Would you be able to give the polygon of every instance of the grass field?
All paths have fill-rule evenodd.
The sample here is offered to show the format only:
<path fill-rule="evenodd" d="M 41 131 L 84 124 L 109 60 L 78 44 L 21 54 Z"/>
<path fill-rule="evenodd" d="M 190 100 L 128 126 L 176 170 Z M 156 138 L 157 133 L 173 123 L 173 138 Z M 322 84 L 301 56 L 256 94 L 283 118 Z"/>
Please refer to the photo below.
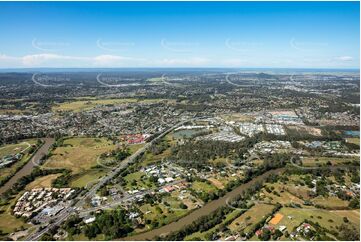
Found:
<path fill-rule="evenodd" d="M 278 184 L 267 184 L 269 188 L 270 187 L 274 187 L 274 190 L 269 193 L 264 189 L 262 189 L 262 193 L 266 195 L 265 196 L 264 200 L 265 202 L 274 204 L 279 203 L 283 205 L 285 204 L 296 203 L 301 205 L 304 201 L 290 193 L 286 191 L 286 186 Z"/>
<path fill-rule="evenodd" d="M 214 178 L 209 178 L 208 181 L 210 181 L 213 185 L 219 189 L 223 189 L 225 186 L 224 187 L 223 183 L 218 180 Z"/>
<path fill-rule="evenodd" d="M 145 166 L 149 165 L 158 161 L 160 161 L 170 156 L 171 152 L 170 148 L 167 149 L 161 153 L 157 155 L 153 155 L 152 153 L 148 152 L 146 152 L 144 160 L 141 162 L 141 166 L 145 167 Z"/>
<path fill-rule="evenodd" d="M 199 238 L 203 240 L 207 240 L 206 235 L 212 233 L 225 224 L 239 217 L 240 211 L 236 210 L 233 210 L 233 211 L 226 215 L 225 219 L 219 224 L 206 231 L 202 232 L 196 232 L 190 235 L 186 236 L 184 240 L 187 241 L 199 240 L 197 239 Z"/>
<path fill-rule="evenodd" d="M 89 100 L 80 100 L 68 102 L 60 103 L 52 107 L 52 111 L 67 111 L 78 112 L 92 109 L 98 106 L 112 105 L 116 105 L 130 103 L 156 103 L 162 101 L 166 99 L 153 99 L 139 100 L 135 98 L 125 98 L 123 99 L 105 99 L 97 100 L 93 99 Z"/>
<path fill-rule="evenodd" d="M 51 187 L 52 181 L 54 180 L 62 174 L 52 174 L 45 176 L 36 178 L 33 182 L 29 183 L 26 187 L 25 190 L 30 190 L 34 188 L 38 188 Z"/>
<path fill-rule="evenodd" d="M 10 165 L 11 166 L 1 168 L 0 177 L 0 181 L 4 179 L 10 175 L 15 173 L 18 168 L 23 166 L 28 160 L 31 156 L 32 155 L 27 152 L 26 152 L 29 145 L 33 145 L 37 143 L 37 139 L 28 139 L 20 142 L 16 144 L 11 144 L 5 145 L 0 147 L 0 158 L 7 155 L 13 155 L 22 151 L 25 153 L 23 157 L 18 161 Z"/>
<path fill-rule="evenodd" d="M 4 156 L 10 155 L 14 155 L 26 149 L 26 148 L 30 146 L 26 143 L 29 143 L 27 142 L 23 141 L 25 142 L 20 142 L 16 144 L 11 144 L 5 145 L 0 147 L 0 158 Z M 34 142 L 28 144 L 34 144 L 36 143 L 36 141 Z"/>
<path fill-rule="evenodd" d="M 140 207 L 140 209 L 144 214 L 145 221 L 146 220 L 155 221 L 161 225 L 167 224 L 182 216 L 187 213 L 188 213 L 188 209 L 181 210 L 183 209 L 172 210 L 169 208 L 162 204 L 157 204 L 153 205 L 147 204 L 145 204 Z M 151 226 L 150 224 L 146 225 L 146 228 L 150 230 Z"/>
<path fill-rule="evenodd" d="M 318 222 L 321 226 L 330 230 L 335 230 L 336 226 L 340 226 L 343 222 L 343 216 L 349 217 L 349 219 L 352 223 L 351 217 L 344 213 L 339 214 L 335 211 L 332 212 L 327 210 L 315 209 L 310 209 L 288 208 L 284 207 L 278 212 L 283 215 L 282 220 L 277 225 L 283 225 L 287 226 L 287 230 L 289 233 L 293 231 L 292 230 L 306 219 L 309 219 L 315 222 Z M 358 224 L 354 224 L 355 227 L 359 228 Z M 341 210 L 344 211 L 346 210 Z"/>
<path fill-rule="evenodd" d="M 304 166 L 312 166 L 323 165 L 330 161 L 332 165 L 337 165 L 349 162 L 351 162 L 358 159 L 359 158 L 349 158 L 343 157 L 345 158 L 329 157 L 304 157 L 302 160 L 303 167 Z"/>
<path fill-rule="evenodd" d="M 70 138 L 65 140 L 63 145 L 61 147 L 57 147 L 52 153 L 54 154 L 45 162 L 44 166 L 50 168 L 65 168 L 71 170 L 74 174 L 84 172 L 88 170 L 93 166 L 97 165 L 97 159 L 100 154 L 113 150 L 116 147 L 112 143 L 104 138 Z"/>
<path fill-rule="evenodd" d="M 191 188 L 198 192 L 199 190 L 199 192 L 210 193 L 214 192 L 218 189 L 216 187 L 205 182 L 196 181 L 192 183 Z"/>
<path fill-rule="evenodd" d="M 236 219 L 228 226 L 231 231 L 242 231 L 242 230 L 247 233 L 248 232 L 252 229 L 252 225 L 253 225 L 260 221 L 266 216 L 270 213 L 271 213 L 274 207 L 273 205 L 265 204 L 256 204 Z"/>
<path fill-rule="evenodd" d="M 104 169 L 98 168 L 94 168 L 81 173 L 80 173 L 71 179 L 70 184 L 71 187 L 84 187 L 88 185 L 89 184 L 90 186 L 92 182 L 95 182 L 104 175 L 105 175 L 107 171 Z"/>
<path fill-rule="evenodd" d="M 256 117 L 252 116 L 239 113 L 235 113 L 233 114 L 227 114 L 222 116 L 223 119 L 227 121 L 235 121 L 248 122 L 252 122 L 256 119 L 254 118 Z"/>
<path fill-rule="evenodd" d="M 52 152 L 54 154 L 45 162 L 44 166 L 47 168 L 63 168 L 68 169 L 72 171 L 72 176 L 70 183 L 71 187 L 82 187 L 88 184 L 93 181 L 95 181 L 105 174 L 105 171 L 101 168 L 93 168 L 98 164 L 97 160 L 100 154 L 110 151 L 116 148 L 112 143 L 104 138 L 82 138 L 79 137 L 75 138 L 70 138 L 65 140 L 62 146 L 58 147 Z"/>
<path fill-rule="evenodd" d="M 346 142 L 348 143 L 357 144 L 355 145 L 360 145 L 360 138 L 346 138 Z"/>
<path fill-rule="evenodd" d="M 154 184 L 149 181 L 145 173 L 143 172 L 133 172 L 135 173 L 128 174 L 128 175 L 124 177 L 124 179 L 126 182 L 126 187 L 128 190 L 132 190 L 144 188 L 154 188 L 155 186 Z M 132 185 L 135 184 L 134 186 Z"/>
<path fill-rule="evenodd" d="M 331 196 L 333 197 L 317 197 L 311 200 L 315 205 L 321 205 L 325 207 L 326 208 L 336 208 L 338 209 L 343 208 L 347 209 L 349 204 L 349 201 L 346 201 L 342 200 L 335 196 Z"/>
<path fill-rule="evenodd" d="M 20 193 L 13 199 L 8 203 L 10 204 L 0 206 L 0 212 L 1 210 L 0 217 L 0 230 L 4 233 L 11 233 L 23 229 L 21 228 L 26 228 L 30 227 L 30 225 L 26 223 L 21 219 L 16 217 L 11 214 L 11 206 L 14 205 L 18 198 L 20 198 L 23 193 Z"/>
<path fill-rule="evenodd" d="M 305 135 L 322 136 L 322 130 L 318 128 L 308 126 L 294 125 L 288 125 L 286 129 L 288 135 L 302 136 Z"/>
<path fill-rule="evenodd" d="M 357 210 L 331 210 L 330 212 L 338 215 L 339 216 L 343 217 L 347 217 L 350 222 L 355 225 L 356 228 L 360 229 L 360 211 L 359 209 Z"/>

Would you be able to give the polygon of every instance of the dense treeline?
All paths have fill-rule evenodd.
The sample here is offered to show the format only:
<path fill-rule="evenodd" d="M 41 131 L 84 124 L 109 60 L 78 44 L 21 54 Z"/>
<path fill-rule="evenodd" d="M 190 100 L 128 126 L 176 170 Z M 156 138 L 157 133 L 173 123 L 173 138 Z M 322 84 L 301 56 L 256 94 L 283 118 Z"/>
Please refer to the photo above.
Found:
<path fill-rule="evenodd" d="M 85 226 L 84 231 L 85 235 L 90 239 L 95 238 L 99 234 L 104 234 L 107 240 L 109 240 L 126 236 L 129 233 L 133 231 L 132 225 L 132 221 L 128 218 L 127 211 L 121 208 L 109 211 L 103 211 L 99 214 L 96 215 L 96 220 L 91 224 Z"/>
<path fill-rule="evenodd" d="M 59 188 L 68 187 L 69 185 L 70 180 L 71 176 L 71 171 L 69 170 L 63 169 L 62 175 L 58 177 L 52 181 L 52 186 L 56 188 Z"/>
<path fill-rule="evenodd" d="M 243 192 L 235 198 L 230 201 L 229 206 L 224 206 L 219 208 L 213 212 L 208 215 L 202 217 L 198 219 L 192 223 L 175 232 L 173 232 L 164 237 L 159 237 L 153 238 L 156 240 L 175 240 L 182 241 L 186 236 L 196 232 L 204 232 L 212 228 L 223 221 L 230 212 L 234 211 L 235 208 L 248 209 L 254 205 L 252 204 L 247 204 L 247 202 L 255 192 L 260 190 L 264 184 L 260 182 L 255 184 L 255 185 L 248 189 Z M 247 210 L 240 210 L 239 216 L 240 215 Z M 231 219 L 228 223 L 232 223 Z M 276 207 L 279 209 L 279 206 Z M 271 176 L 273 177 L 277 175 Z M 269 178 L 265 179 L 268 180 Z"/>

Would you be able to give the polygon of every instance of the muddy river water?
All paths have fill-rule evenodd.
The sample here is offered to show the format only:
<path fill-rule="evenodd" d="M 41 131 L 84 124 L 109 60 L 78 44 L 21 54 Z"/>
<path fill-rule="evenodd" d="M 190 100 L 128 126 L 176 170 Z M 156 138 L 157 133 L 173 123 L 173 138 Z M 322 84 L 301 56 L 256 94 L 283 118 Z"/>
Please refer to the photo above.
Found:
<path fill-rule="evenodd" d="M 12 187 L 19 179 L 31 173 L 34 167 L 38 165 L 39 161 L 43 156 L 47 154 L 50 147 L 54 142 L 55 140 L 52 138 L 43 138 L 41 139 L 45 142 L 44 143 L 36 152 L 26 165 L 25 165 L 7 182 L 4 185 L 0 187 L 0 194 L 4 193 L 6 191 Z"/>
<path fill-rule="evenodd" d="M 159 236 L 167 234 L 171 232 L 178 231 L 183 227 L 195 221 L 201 217 L 209 214 L 217 209 L 222 206 L 226 205 L 226 202 L 240 194 L 244 191 L 253 186 L 257 183 L 265 180 L 269 175 L 274 174 L 278 174 L 284 171 L 284 168 L 280 168 L 278 169 L 270 170 L 261 175 L 254 178 L 250 181 L 246 183 L 239 186 L 233 190 L 229 192 L 222 197 L 216 200 L 214 200 L 206 204 L 202 207 L 181 218 L 177 221 L 171 223 L 156 229 L 151 230 L 140 234 L 128 237 L 123 238 L 120 240 L 142 240 L 140 241 L 148 240 L 152 240 L 155 236 Z"/>

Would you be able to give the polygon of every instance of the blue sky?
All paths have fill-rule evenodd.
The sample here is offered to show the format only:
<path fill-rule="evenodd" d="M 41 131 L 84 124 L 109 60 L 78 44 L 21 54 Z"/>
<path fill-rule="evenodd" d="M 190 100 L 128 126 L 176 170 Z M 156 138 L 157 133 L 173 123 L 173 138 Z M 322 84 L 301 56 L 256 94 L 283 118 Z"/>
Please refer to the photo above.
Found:
<path fill-rule="evenodd" d="M 359 2 L 182 2 L 87 2 L 39 2 L 33 3 L 25 2 L 0 2 L 0 68 L 33 67 L 244 67 L 321 68 L 359 68 L 360 24 Z"/>

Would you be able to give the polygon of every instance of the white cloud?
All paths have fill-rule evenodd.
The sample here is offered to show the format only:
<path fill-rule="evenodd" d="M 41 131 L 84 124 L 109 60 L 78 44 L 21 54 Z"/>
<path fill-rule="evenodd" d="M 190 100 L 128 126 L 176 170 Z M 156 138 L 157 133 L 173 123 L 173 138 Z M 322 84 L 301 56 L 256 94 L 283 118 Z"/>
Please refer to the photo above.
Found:
<path fill-rule="evenodd" d="M 59 62 L 66 63 L 66 61 L 83 61 L 88 59 L 84 57 L 67 56 L 55 54 L 48 54 L 44 53 L 46 54 L 40 54 L 28 55 L 21 57 L 22 63 L 26 66 L 39 66 L 51 64 L 56 64 L 53 62 Z"/>
<path fill-rule="evenodd" d="M 339 56 L 341 57 L 337 57 L 334 59 L 341 61 L 353 61 L 353 57 L 349 56 Z"/>
<path fill-rule="evenodd" d="M 17 57 L 0 54 L 0 68 L 39 67 L 95 67 L 99 66 L 103 67 L 105 66 L 114 67 L 133 66 L 137 66 L 145 60 L 141 59 L 128 57 L 112 55 L 102 55 L 90 57 L 72 56 L 55 54 L 51 53 L 44 53 L 42 54 L 38 54 L 26 55 L 21 57 Z"/>
<path fill-rule="evenodd" d="M 154 61 L 154 63 L 156 63 L 161 66 L 165 65 L 166 66 L 200 66 L 210 64 L 210 60 L 206 58 L 196 57 L 192 57 L 194 58 L 181 58 L 183 59 L 175 58 L 170 58 L 172 59 L 166 58 L 159 61 Z"/>
<path fill-rule="evenodd" d="M 52 53 L 43 53 L 41 54 L 32 54 L 18 57 L 14 56 L 9 56 L 5 54 L 0 54 L 0 68 L 47 67 L 57 67 L 61 68 L 74 67 L 88 68 L 101 67 L 182 67 L 311 67 L 326 67 L 330 68 L 345 67 L 349 67 L 357 64 L 359 60 L 349 56 L 343 56 L 324 58 L 314 58 L 310 57 L 304 58 L 300 58 L 282 57 L 265 59 L 253 56 L 246 56 L 231 58 L 219 58 L 215 57 L 211 58 L 197 57 L 168 58 L 158 59 L 149 59 L 137 58 L 115 55 L 102 55 L 83 57 L 85 56 L 77 56 L 63 55 Z"/>
<path fill-rule="evenodd" d="M 144 59 L 127 57 L 122 56 L 110 55 L 100 55 L 93 58 L 93 65 L 98 66 L 122 66 L 137 65 L 142 62 L 144 61 Z"/>

